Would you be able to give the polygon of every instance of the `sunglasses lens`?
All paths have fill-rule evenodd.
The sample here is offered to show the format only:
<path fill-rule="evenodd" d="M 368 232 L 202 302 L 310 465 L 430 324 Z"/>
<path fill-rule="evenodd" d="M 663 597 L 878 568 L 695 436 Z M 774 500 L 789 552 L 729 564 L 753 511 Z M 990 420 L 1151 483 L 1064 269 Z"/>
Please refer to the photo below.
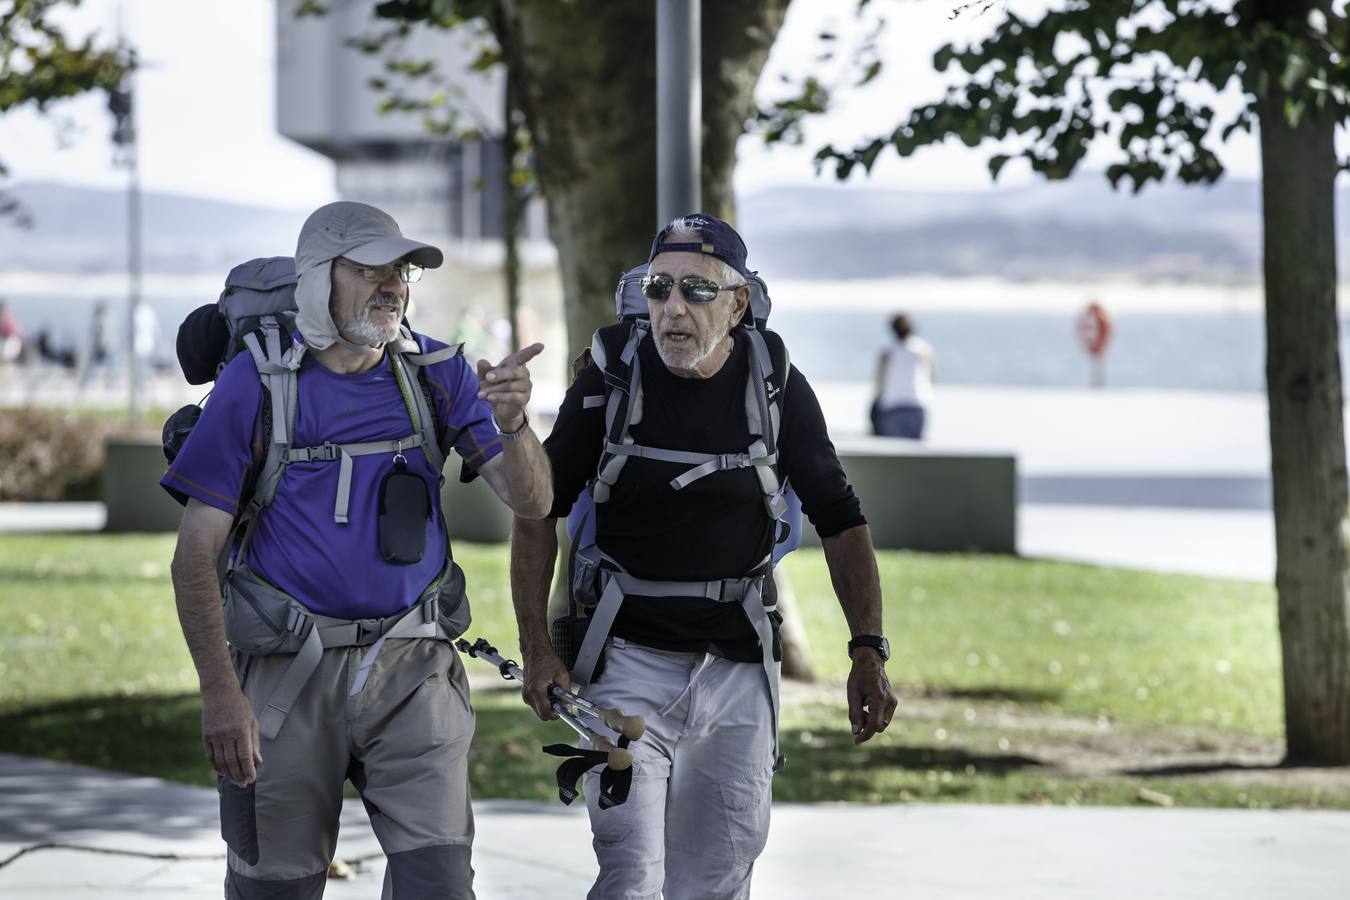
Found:
<path fill-rule="evenodd" d="M 669 297 L 674 284 L 673 279 L 664 275 L 644 277 L 641 284 L 643 294 L 650 300 L 663 301 Z"/>
<path fill-rule="evenodd" d="M 682 293 L 689 301 L 697 303 L 708 303 L 717 299 L 719 285 L 706 279 L 695 277 L 688 277 L 681 280 L 680 284 Z"/>
<path fill-rule="evenodd" d="M 407 263 L 400 267 L 400 276 L 403 282 L 409 284 L 418 282 L 421 278 L 424 271 L 422 267 L 411 263 Z"/>

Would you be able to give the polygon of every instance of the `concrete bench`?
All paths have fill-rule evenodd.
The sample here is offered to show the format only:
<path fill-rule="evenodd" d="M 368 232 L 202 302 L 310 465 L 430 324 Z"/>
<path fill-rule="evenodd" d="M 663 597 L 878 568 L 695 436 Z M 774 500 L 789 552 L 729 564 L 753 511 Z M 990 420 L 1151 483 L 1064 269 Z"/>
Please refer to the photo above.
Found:
<path fill-rule="evenodd" d="M 167 466 L 160 442 L 149 438 L 121 437 L 106 439 L 105 444 L 105 461 L 102 476 L 102 497 L 107 513 L 105 532 L 164 532 L 177 530 L 184 509 L 159 484 Z"/>
<path fill-rule="evenodd" d="M 106 532 L 165 532 L 178 530 L 183 509 L 158 485 L 167 467 L 160 443 L 153 438 L 111 438 L 105 442 L 105 463 L 102 480 L 102 498 L 107 510 Z M 480 542 L 504 542 L 509 539 L 511 515 L 482 478 L 466 485 L 459 482 L 460 463 L 456 456 L 446 466 L 446 481 L 442 494 L 452 539 Z"/>
<path fill-rule="evenodd" d="M 845 438 L 835 444 L 847 477 L 859 498 L 876 548 L 945 552 L 1016 553 L 1017 474 L 1015 456 L 1008 454 L 966 452 L 931 447 L 911 441 L 885 438 Z M 809 522 L 804 529 L 803 545 L 819 546 L 819 539 Z"/>
<path fill-rule="evenodd" d="M 842 440 L 836 445 L 848 477 L 860 499 L 877 548 L 949 552 L 1016 553 L 1017 480 L 1015 458 L 1010 454 L 958 453 L 893 439 L 859 438 Z M 166 466 L 158 441 L 125 438 L 108 440 L 103 485 L 108 531 L 176 531 L 183 511 L 158 485 Z M 442 497 L 452 539 L 488 543 L 508 541 L 512 516 L 482 478 L 465 485 L 458 480 L 459 460 L 453 457 L 447 465 Z M 819 546 L 815 531 L 807 524 L 802 541 L 806 546 Z"/>

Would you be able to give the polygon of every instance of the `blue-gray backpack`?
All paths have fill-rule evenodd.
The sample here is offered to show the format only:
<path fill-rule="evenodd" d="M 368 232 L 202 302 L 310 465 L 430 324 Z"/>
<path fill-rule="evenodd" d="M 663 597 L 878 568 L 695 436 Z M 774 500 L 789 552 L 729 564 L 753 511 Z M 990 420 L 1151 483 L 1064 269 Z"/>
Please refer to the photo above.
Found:
<path fill-rule="evenodd" d="M 637 347 L 650 331 L 648 303 L 639 286 L 648 269 L 645 263 L 624 274 L 614 292 L 618 322 L 595 332 L 588 357 L 603 372 L 603 394 L 583 398 L 583 408 L 605 407 L 606 442 L 595 475 L 576 500 L 567 522 L 571 542 L 568 615 L 554 621 L 551 632 L 555 649 L 579 683 L 590 683 L 603 673 L 603 646 L 624 596 L 700 596 L 741 605 L 758 637 L 771 692 L 775 725 L 778 715 L 776 605 L 771 583 L 773 566 L 801 542 L 801 505 L 785 480 L 779 478 L 777 442 L 790 361 L 784 342 L 766 326 L 771 304 L 765 283 L 755 274 L 746 277 L 751 299 L 745 318 L 733 330 L 750 344 L 745 410 L 752 444 L 740 453 L 704 454 L 636 444 L 630 429 L 642 419 L 643 391 Z M 753 467 L 761 487 L 766 513 L 777 525 L 771 553 L 745 577 L 706 582 L 654 582 L 632 576 L 594 544 L 596 506 L 607 501 L 629 457 L 635 456 L 688 465 L 669 485 L 677 491 L 716 471 Z M 773 764 L 777 770 L 783 765 L 775 744 Z"/>
<path fill-rule="evenodd" d="M 617 324 L 597 331 L 583 359 L 595 362 L 605 374 L 606 397 L 587 398 L 586 403 L 607 405 L 607 441 L 613 441 L 616 431 L 631 444 L 626 431 L 641 419 L 641 384 L 635 368 L 629 369 L 623 359 L 635 360 L 636 346 L 649 329 L 647 301 L 639 285 L 648 270 L 646 262 L 624 274 L 616 287 L 615 300 Z M 766 285 L 756 273 L 746 278 L 751 297 L 747 320 L 738 327 L 761 336 L 769 361 L 770 375 L 758 383 L 765 387 L 764 403 L 772 418 L 772 440 L 776 443 L 780 402 L 791 360 L 779 335 L 766 328 L 772 305 Z M 573 546 L 594 544 L 596 485 L 607 499 L 609 486 L 615 483 L 627 457 L 604 453 L 595 479 L 580 493 L 567 519 L 567 532 Z M 773 488 L 762 478 L 760 483 L 766 490 L 766 501 L 779 494 L 786 503 L 786 510 L 776 517 L 778 528 L 771 559 L 775 565 L 800 545 L 802 530 L 801 502 L 788 483 Z M 716 469 L 707 462 L 678 479 L 677 489 Z M 630 411 L 626 422 L 618 423 L 620 406 L 627 405 Z M 614 355 L 605 349 L 606 343 L 615 344 L 621 338 L 621 349 Z M 622 396 L 616 396 L 614 390 L 618 384 L 630 387 Z M 627 403 L 627 396 L 638 396 L 637 404 Z M 775 354 L 782 360 L 778 366 L 772 365 Z M 757 393 L 753 400 L 758 411 L 760 399 Z M 758 342 L 754 342 L 751 351 L 758 353 Z M 619 365 L 605 363 L 613 358 Z M 747 389 L 755 387 L 753 379 Z M 615 411 L 611 418 L 611 402 Z"/>

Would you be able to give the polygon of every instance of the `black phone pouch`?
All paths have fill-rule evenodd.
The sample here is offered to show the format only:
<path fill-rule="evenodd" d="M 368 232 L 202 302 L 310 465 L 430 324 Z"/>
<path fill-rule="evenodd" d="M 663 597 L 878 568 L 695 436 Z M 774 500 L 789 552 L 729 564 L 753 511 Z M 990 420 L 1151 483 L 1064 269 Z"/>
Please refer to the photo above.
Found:
<path fill-rule="evenodd" d="M 422 561 L 426 542 L 426 523 L 431 515 L 431 500 L 426 482 L 422 477 L 408 469 L 405 458 L 400 454 L 394 459 L 394 468 L 381 480 L 378 498 L 378 533 L 381 555 L 386 562 L 398 565 L 410 565 Z"/>

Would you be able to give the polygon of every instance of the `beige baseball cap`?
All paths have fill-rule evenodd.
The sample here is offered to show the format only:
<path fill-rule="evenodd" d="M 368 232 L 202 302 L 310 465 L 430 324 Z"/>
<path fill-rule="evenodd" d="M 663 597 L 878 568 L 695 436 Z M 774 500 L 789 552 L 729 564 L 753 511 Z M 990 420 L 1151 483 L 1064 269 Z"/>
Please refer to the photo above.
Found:
<path fill-rule="evenodd" d="M 338 331 L 329 311 L 332 260 L 342 257 L 362 265 L 379 266 L 405 259 L 426 268 L 437 268 L 443 263 L 443 252 L 436 247 L 404 237 L 395 220 L 382 210 L 367 204 L 351 201 L 338 201 L 321 207 L 309 216 L 300 232 L 295 257 L 297 276 L 296 300 L 298 309 L 297 324 L 308 345 L 315 349 L 323 349 L 339 341 Z"/>

